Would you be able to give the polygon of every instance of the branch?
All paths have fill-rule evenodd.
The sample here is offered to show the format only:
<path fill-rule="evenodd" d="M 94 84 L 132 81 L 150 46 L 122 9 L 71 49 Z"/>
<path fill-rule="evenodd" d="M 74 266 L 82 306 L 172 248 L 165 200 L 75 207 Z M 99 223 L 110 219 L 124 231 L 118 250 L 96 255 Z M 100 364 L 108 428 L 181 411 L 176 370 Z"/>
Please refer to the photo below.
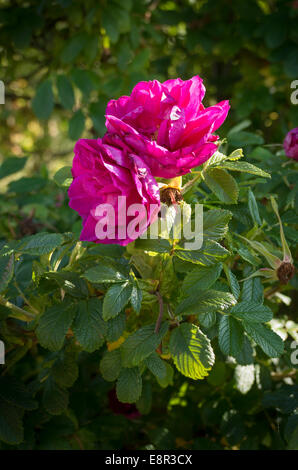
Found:
<path fill-rule="evenodd" d="M 157 296 L 159 303 L 159 314 L 156 322 L 155 329 L 156 330 L 154 330 L 156 334 L 159 332 L 160 327 L 163 315 L 164 308 L 163 301 L 162 297 L 159 291 L 156 291 L 155 294 Z"/>

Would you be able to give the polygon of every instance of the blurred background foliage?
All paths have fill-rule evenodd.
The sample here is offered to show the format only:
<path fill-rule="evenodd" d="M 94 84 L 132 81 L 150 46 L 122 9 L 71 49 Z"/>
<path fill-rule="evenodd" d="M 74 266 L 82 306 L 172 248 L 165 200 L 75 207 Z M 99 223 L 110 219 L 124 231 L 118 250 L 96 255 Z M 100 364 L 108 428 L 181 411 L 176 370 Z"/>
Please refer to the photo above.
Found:
<path fill-rule="evenodd" d="M 162 81 L 177 76 L 186 79 L 196 74 L 203 78 L 207 89 L 205 107 L 223 99 L 231 99 L 231 110 L 225 126 L 229 128 L 241 120 L 249 120 L 254 130 L 264 137 L 267 142 L 280 143 L 288 130 L 297 124 L 298 108 L 290 103 L 291 83 L 298 75 L 297 47 L 298 41 L 297 21 L 298 1 L 276 0 L 219 0 L 215 2 L 206 0 L 78 0 L 18 1 L 0 0 L 0 24 L 1 80 L 5 83 L 6 104 L 0 108 L 0 120 L 1 156 L 30 156 L 26 171 L 39 170 L 45 165 L 51 171 L 58 169 L 62 162 L 70 162 L 74 143 L 78 138 L 102 136 L 104 132 L 104 112 L 108 100 L 127 94 L 138 81 L 157 78 Z"/>

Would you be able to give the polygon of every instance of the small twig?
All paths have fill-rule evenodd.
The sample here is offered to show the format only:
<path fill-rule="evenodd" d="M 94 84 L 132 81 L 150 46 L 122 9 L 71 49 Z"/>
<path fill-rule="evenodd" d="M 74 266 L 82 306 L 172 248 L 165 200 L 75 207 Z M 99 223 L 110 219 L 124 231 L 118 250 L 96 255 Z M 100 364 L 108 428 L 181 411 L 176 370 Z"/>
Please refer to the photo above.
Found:
<path fill-rule="evenodd" d="M 159 303 L 159 314 L 156 323 L 154 332 L 157 334 L 159 331 L 163 315 L 164 308 L 162 296 L 161 296 L 159 291 L 157 290 L 155 293 L 156 297 L 157 296 Z"/>
<path fill-rule="evenodd" d="M 36 318 L 36 316 L 25 310 L 13 304 L 5 299 L 1 296 L 0 297 L 0 304 L 1 304 L 12 310 L 16 311 L 15 312 L 27 317 L 28 318 L 31 320 Z"/>
<path fill-rule="evenodd" d="M 14 284 L 20 295 L 24 301 L 31 309 L 34 313 L 39 314 L 39 312 L 30 302 L 22 291 L 18 285 L 16 281 L 14 281 Z"/>

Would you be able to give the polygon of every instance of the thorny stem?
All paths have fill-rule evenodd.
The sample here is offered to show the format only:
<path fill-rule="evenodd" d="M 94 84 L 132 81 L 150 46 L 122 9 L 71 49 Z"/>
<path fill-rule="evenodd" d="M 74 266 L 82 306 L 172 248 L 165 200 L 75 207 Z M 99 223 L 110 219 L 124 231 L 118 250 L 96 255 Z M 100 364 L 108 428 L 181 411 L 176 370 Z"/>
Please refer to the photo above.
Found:
<path fill-rule="evenodd" d="M 156 323 L 154 332 L 157 334 L 159 331 L 163 315 L 164 308 L 163 301 L 162 297 L 159 291 L 157 290 L 155 293 L 156 297 L 157 296 L 159 303 L 159 314 Z"/>

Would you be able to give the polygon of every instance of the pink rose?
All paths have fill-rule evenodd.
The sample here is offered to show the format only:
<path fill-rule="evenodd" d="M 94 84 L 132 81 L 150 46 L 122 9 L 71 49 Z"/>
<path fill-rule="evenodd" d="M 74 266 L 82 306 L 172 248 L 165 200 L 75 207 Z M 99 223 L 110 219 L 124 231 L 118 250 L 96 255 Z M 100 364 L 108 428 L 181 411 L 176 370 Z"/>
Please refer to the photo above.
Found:
<path fill-rule="evenodd" d="M 68 191 L 70 207 L 78 212 L 82 218 L 83 226 L 80 239 L 97 243 L 117 243 L 121 245 L 126 245 L 141 235 L 156 218 L 160 205 L 159 190 L 158 185 L 144 162 L 136 155 L 129 154 L 123 149 L 116 148 L 102 143 L 101 139 L 80 139 L 76 144 L 74 150 L 75 155 L 72 168 L 73 181 Z"/>
<path fill-rule="evenodd" d="M 140 82 L 134 88 L 130 96 L 125 96 L 109 102 L 106 111 L 106 120 L 107 134 L 103 137 L 104 142 L 133 152 L 141 157 L 150 169 L 153 176 L 170 178 L 188 173 L 190 169 L 203 163 L 211 157 L 217 149 L 215 142 L 218 138 L 214 133 L 224 121 L 230 107 L 228 101 L 222 101 L 216 105 L 204 108 L 202 102 L 205 92 L 205 88 L 200 77 L 196 76 L 189 80 L 183 81 L 179 78 L 161 83 L 156 80 L 147 82 Z"/>
<path fill-rule="evenodd" d="M 285 152 L 287 156 L 296 160 L 298 160 L 298 128 L 293 128 L 286 136 L 283 144 Z"/>

